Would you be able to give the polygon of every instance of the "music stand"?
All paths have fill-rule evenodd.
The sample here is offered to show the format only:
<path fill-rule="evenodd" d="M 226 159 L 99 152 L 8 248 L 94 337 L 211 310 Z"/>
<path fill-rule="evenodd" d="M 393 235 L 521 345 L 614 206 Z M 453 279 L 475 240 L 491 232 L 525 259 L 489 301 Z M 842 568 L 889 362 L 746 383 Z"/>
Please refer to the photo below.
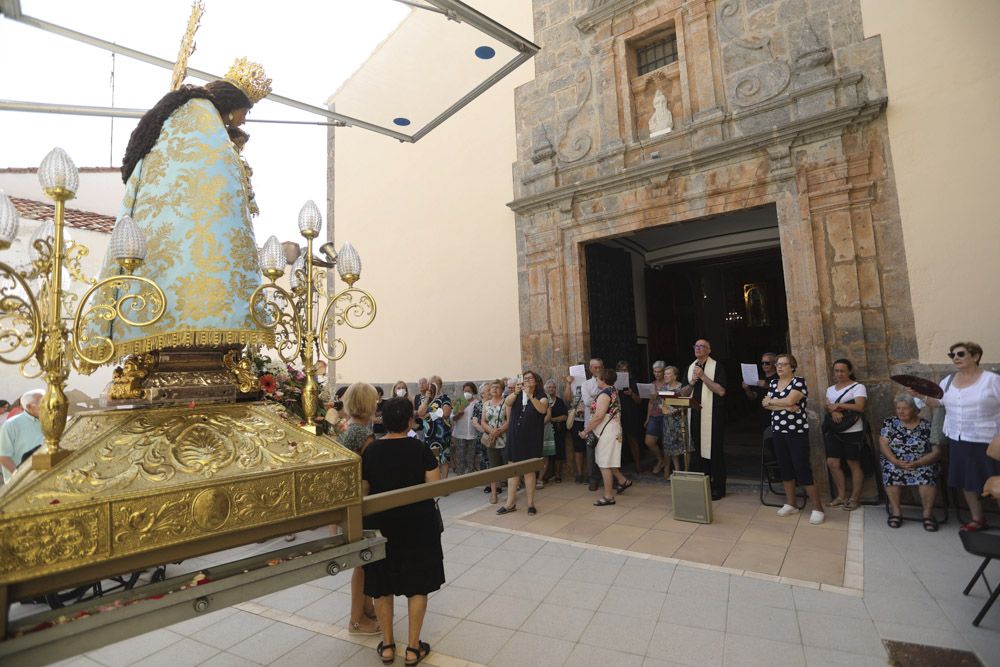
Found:
<path fill-rule="evenodd" d="M 690 396 L 668 395 L 661 395 L 661 409 L 665 415 L 670 407 L 682 412 L 680 423 L 681 439 L 684 445 L 684 471 L 675 471 L 671 476 L 671 492 L 674 518 L 678 520 L 709 524 L 713 519 L 709 477 L 703 472 L 689 472 L 691 443 L 688 422 L 688 413 L 693 408 L 701 408 L 698 400 Z"/>

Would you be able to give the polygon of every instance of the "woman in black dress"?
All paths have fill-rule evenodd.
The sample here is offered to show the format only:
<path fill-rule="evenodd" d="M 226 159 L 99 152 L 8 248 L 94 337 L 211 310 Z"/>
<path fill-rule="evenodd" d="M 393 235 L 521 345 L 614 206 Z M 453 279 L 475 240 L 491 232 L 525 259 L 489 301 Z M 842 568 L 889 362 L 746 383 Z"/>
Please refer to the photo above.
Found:
<path fill-rule="evenodd" d="M 505 408 L 507 414 L 508 432 L 506 444 L 509 463 L 542 457 L 545 416 L 548 412 L 548 401 L 539 378 L 533 371 L 525 371 L 522 376 L 522 390 L 513 393 L 506 399 Z M 503 515 L 516 510 L 516 496 L 519 478 L 515 476 L 508 479 L 508 494 L 506 504 L 497 510 L 497 514 Z M 534 499 L 536 472 L 524 473 L 529 515 L 535 515 L 537 511 L 534 505 Z"/>
<path fill-rule="evenodd" d="M 433 500 L 426 500 L 364 517 L 365 529 L 379 529 L 387 539 L 386 556 L 383 560 L 365 565 L 364 592 L 375 599 L 375 610 L 383 632 L 383 639 L 376 649 L 384 664 L 390 664 L 395 658 L 395 645 L 393 635 L 393 595 L 405 595 L 408 599 L 409 634 L 405 661 L 405 665 L 416 665 L 430 652 L 430 645 L 419 640 L 429 593 L 438 590 L 445 581 L 438 515 Z M 437 462 L 426 444 L 406 435 L 412 427 L 413 406 L 407 399 L 396 397 L 384 402 L 382 414 L 387 435 L 371 443 L 362 453 L 362 481 L 364 494 L 368 495 L 439 480 L 440 474 Z"/>

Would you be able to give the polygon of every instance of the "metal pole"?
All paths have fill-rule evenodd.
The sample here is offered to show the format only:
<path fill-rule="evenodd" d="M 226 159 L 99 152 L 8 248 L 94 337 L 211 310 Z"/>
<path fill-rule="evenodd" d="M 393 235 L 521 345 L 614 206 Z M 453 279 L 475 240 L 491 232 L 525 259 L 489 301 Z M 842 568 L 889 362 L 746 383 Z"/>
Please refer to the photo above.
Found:
<path fill-rule="evenodd" d="M 59 104 L 10 100 L 0 100 L 0 111 L 17 111 L 21 112 L 87 116 L 130 118 L 141 118 L 147 111 L 143 109 Z M 270 119 L 258 119 L 248 118 L 247 123 L 261 123 L 327 126 L 344 127 L 345 123 L 338 121 L 331 122 L 321 121 L 309 121 Z"/>
<path fill-rule="evenodd" d="M 27 25 L 93 46 L 126 56 L 167 69 L 172 70 L 175 64 L 168 60 L 82 33 L 26 15 L 12 16 L 5 15 L 9 18 Z M 376 132 L 406 142 L 412 142 L 413 138 L 405 134 L 351 117 L 335 113 L 323 108 L 272 93 L 266 99 L 295 108 Z M 208 81 L 222 79 L 223 77 L 189 67 L 187 73 L 194 77 Z"/>

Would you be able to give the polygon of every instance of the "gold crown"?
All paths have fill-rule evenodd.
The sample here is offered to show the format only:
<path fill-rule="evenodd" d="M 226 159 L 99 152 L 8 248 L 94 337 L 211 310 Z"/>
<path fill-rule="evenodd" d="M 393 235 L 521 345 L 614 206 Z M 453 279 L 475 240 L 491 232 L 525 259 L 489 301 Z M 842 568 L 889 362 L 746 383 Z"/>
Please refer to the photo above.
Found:
<path fill-rule="evenodd" d="M 271 91 L 272 80 L 266 76 L 266 72 L 260 64 L 249 62 L 246 57 L 240 57 L 234 63 L 223 79 L 240 89 L 247 97 L 251 104 L 255 104 L 268 95 Z"/>

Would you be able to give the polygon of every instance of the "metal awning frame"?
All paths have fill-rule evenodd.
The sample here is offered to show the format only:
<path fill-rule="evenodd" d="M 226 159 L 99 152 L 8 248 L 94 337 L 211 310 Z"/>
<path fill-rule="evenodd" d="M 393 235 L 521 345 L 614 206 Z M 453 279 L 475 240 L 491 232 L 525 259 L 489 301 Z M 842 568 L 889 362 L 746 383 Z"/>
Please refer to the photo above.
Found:
<path fill-rule="evenodd" d="M 458 0 L 425 0 L 428 4 L 436 8 L 450 20 L 464 22 L 515 50 L 517 55 L 497 71 L 413 134 L 408 134 L 297 100 L 272 93 L 266 99 L 294 108 L 321 116 L 337 125 L 354 126 L 391 137 L 403 142 L 414 143 L 453 115 L 537 53 L 540 48 L 530 41 Z M 0 0 L 0 15 L 8 19 L 137 60 L 172 70 L 175 62 L 22 14 L 20 0 Z M 188 75 L 206 81 L 217 80 L 224 77 L 192 68 L 187 68 Z M 89 111 L 80 115 L 115 115 L 112 108 L 96 107 L 80 107 Z M 37 103 L 4 101 L 9 103 L 22 105 L 21 111 L 54 111 L 27 108 Z M 71 105 L 57 105 L 64 109 L 58 113 L 73 113 Z"/>

